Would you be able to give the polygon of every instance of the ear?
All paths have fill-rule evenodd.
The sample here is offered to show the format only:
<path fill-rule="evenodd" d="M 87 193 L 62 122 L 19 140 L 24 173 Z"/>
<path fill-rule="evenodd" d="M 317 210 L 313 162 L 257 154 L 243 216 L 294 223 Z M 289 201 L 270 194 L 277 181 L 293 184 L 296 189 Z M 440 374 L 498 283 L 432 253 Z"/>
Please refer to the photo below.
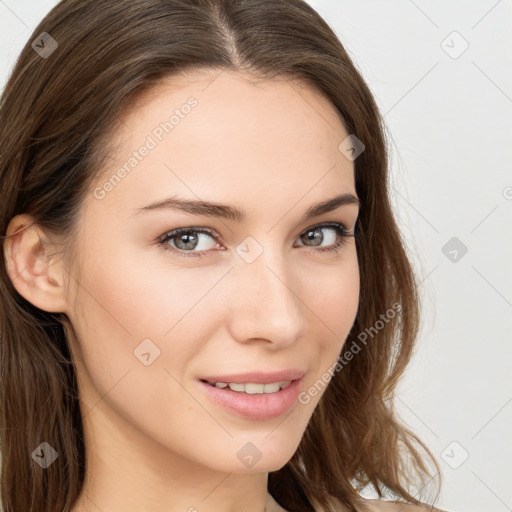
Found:
<path fill-rule="evenodd" d="M 8 274 L 16 290 L 28 301 L 35 306 L 47 312 L 66 312 L 66 306 L 63 274 L 65 270 L 60 263 L 52 258 L 52 253 L 58 252 L 43 229 L 35 223 L 33 218 L 27 214 L 21 214 L 11 219 L 7 230 L 4 248 L 4 255 Z"/>

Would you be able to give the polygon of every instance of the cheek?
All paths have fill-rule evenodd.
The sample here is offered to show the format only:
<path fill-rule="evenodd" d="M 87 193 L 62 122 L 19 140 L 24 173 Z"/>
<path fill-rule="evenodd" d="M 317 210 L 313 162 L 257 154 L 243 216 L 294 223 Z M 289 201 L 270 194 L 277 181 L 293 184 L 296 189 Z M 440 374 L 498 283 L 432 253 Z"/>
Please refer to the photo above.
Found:
<path fill-rule="evenodd" d="M 319 328 L 318 332 L 334 334 L 337 338 L 343 335 L 347 335 L 355 319 L 359 305 L 360 283 L 359 269 L 355 247 L 350 247 L 350 251 L 340 254 L 340 263 L 333 265 L 317 266 L 314 272 L 310 272 L 301 283 L 301 291 L 304 301 L 316 316 L 317 323 L 324 326 Z"/>
<path fill-rule="evenodd" d="M 302 299 L 307 306 L 306 310 L 310 320 L 310 338 L 314 340 L 311 357 L 312 369 L 307 387 L 319 381 L 315 398 L 311 397 L 311 402 L 316 404 L 325 390 L 328 377 L 327 371 L 331 370 L 341 352 L 356 318 L 359 305 L 360 291 L 360 277 L 356 251 L 354 246 L 350 252 L 343 253 L 341 263 L 334 266 L 319 268 L 315 274 L 315 278 L 309 278 L 302 281 Z"/>
<path fill-rule="evenodd" d="M 159 340 L 173 336 L 173 332 L 183 321 L 191 325 L 188 319 L 194 316 L 194 311 L 209 293 L 225 272 L 225 269 L 204 269 L 165 264 L 165 258 L 157 259 L 139 257 L 135 251 L 133 255 L 122 258 L 117 255 L 113 258 L 107 258 L 100 264 L 88 264 L 84 271 L 83 289 L 78 291 L 82 296 L 84 305 L 82 315 L 95 320 L 96 327 L 100 326 L 111 334 L 134 341 L 152 337 Z"/>
<path fill-rule="evenodd" d="M 210 325 L 208 318 L 219 319 L 219 314 L 209 310 L 214 302 L 208 292 L 224 273 L 223 269 L 195 275 L 193 269 L 176 270 L 139 264 L 137 260 L 108 258 L 100 265 L 92 259 L 87 260 L 81 272 L 83 276 L 78 287 L 77 300 L 70 316 L 73 327 L 78 337 L 82 363 L 76 364 L 86 391 L 83 398 L 88 409 L 99 403 L 106 404 L 127 421 L 149 432 L 151 436 L 165 441 L 165 434 L 159 425 L 168 425 L 171 430 L 181 428 L 176 415 L 177 410 L 186 413 L 190 423 L 189 430 L 193 431 L 193 425 L 205 423 L 205 413 L 183 390 L 181 383 L 185 382 L 187 365 L 201 349 Z"/>
<path fill-rule="evenodd" d="M 71 321 L 79 340 L 79 349 L 88 373 L 101 395 L 130 370 L 129 381 L 136 376 L 134 394 L 141 392 L 144 386 L 154 388 L 151 401 L 155 403 L 155 410 L 159 409 L 158 398 L 165 383 L 172 380 L 167 370 L 181 382 L 186 371 L 188 362 L 202 350 L 204 344 L 221 320 L 221 304 L 215 300 L 215 286 L 225 273 L 225 269 L 176 268 L 166 264 L 143 261 L 134 250 L 131 257 L 121 258 L 112 247 L 101 252 L 104 256 L 100 262 L 92 255 L 85 255 L 76 302 L 72 299 L 73 310 L 70 315 Z"/>
<path fill-rule="evenodd" d="M 329 272 L 321 281 L 318 277 L 316 291 L 311 293 L 311 299 L 317 308 L 319 308 L 317 312 L 321 318 L 326 317 L 333 321 L 333 327 L 339 324 L 343 325 L 356 314 L 359 301 L 359 289 L 360 283 L 357 265 L 351 264 L 338 272 L 334 271 Z"/>

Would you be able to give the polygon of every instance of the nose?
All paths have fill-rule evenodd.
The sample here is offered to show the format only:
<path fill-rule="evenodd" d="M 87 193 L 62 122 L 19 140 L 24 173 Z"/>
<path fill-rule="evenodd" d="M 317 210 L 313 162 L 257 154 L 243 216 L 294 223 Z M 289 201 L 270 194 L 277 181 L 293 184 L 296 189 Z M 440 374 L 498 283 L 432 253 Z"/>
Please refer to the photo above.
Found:
<path fill-rule="evenodd" d="M 305 326 L 304 310 L 306 306 L 302 300 L 300 292 L 301 282 L 288 261 L 277 250 L 272 251 L 265 247 L 262 253 L 252 264 L 241 259 L 235 263 L 235 267 L 230 273 L 231 283 L 229 311 L 229 328 L 231 336 L 236 340 L 243 343 L 264 341 L 274 348 L 284 348 L 296 342 L 303 334 Z"/>

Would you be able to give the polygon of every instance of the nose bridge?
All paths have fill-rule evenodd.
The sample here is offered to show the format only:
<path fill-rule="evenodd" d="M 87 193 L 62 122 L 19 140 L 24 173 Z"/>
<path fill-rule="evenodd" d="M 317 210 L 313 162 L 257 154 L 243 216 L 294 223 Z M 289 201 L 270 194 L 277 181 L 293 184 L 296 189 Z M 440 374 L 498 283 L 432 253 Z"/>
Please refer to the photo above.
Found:
<path fill-rule="evenodd" d="M 236 338 L 242 340 L 252 338 L 266 339 L 280 345 L 285 345 L 293 342 L 301 335 L 304 327 L 303 308 L 304 306 L 298 297 L 297 282 L 293 275 L 293 270 L 277 245 L 273 248 L 269 244 L 260 247 L 259 254 L 252 262 L 242 257 L 237 261 L 234 276 L 238 290 L 236 304 L 232 305 L 232 316 L 231 327 Z M 258 250 L 253 244 L 249 251 Z"/>

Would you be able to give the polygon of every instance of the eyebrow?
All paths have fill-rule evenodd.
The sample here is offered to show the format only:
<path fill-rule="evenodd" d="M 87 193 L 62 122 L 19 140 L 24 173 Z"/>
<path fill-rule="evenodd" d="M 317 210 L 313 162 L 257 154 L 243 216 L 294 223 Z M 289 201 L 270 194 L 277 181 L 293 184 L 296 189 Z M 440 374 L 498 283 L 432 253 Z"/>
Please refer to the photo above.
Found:
<path fill-rule="evenodd" d="M 235 207 L 219 203 L 195 200 L 180 199 L 174 196 L 150 204 L 144 207 L 136 209 L 135 215 L 161 209 L 176 209 L 193 214 L 226 219 L 238 222 L 243 222 L 246 218 L 246 212 Z M 348 205 L 358 205 L 359 209 L 361 205 L 359 198 L 350 193 L 345 193 L 311 206 L 304 214 L 302 222 L 332 211 L 341 206 Z"/>

